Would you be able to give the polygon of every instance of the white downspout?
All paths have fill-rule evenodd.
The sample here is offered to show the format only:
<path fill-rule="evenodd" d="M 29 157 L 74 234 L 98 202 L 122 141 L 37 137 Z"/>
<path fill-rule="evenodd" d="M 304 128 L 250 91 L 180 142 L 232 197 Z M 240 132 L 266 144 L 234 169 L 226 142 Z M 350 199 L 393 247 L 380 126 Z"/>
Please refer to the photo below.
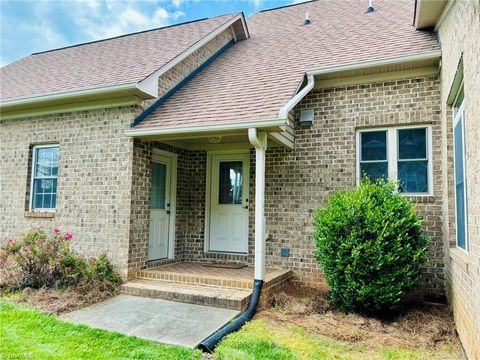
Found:
<path fill-rule="evenodd" d="M 305 87 L 301 90 L 290 100 L 280 109 L 279 114 L 279 118 L 282 119 L 287 119 L 289 114 L 290 110 L 308 94 L 313 88 L 315 83 L 314 80 L 314 76 L 311 74 L 307 74 L 307 83 Z"/>
<path fill-rule="evenodd" d="M 265 197 L 265 154 L 267 146 L 267 134 L 263 131 L 257 133 L 257 128 L 248 128 L 248 135 L 250 143 L 255 147 L 255 229 L 255 251 L 254 280 L 264 280 L 265 272 L 265 258 L 266 254 L 265 249 L 265 242 L 266 238 L 265 231 L 264 201 Z"/>

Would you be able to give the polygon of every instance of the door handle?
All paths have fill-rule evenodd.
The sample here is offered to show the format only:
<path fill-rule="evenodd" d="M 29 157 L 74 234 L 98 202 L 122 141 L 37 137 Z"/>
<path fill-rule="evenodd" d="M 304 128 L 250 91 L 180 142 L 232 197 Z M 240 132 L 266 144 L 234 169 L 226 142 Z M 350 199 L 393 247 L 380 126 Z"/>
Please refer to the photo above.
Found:
<path fill-rule="evenodd" d="M 243 206 L 243 208 L 248 209 L 250 207 L 247 205 L 245 206 Z"/>

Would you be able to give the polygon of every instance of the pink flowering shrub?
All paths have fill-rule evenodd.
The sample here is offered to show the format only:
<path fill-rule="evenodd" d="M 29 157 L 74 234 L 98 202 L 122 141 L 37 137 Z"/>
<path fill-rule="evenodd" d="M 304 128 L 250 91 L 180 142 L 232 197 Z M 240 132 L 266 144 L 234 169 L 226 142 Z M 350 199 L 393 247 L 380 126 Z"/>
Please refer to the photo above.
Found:
<path fill-rule="evenodd" d="M 114 271 L 105 254 L 96 259 L 87 259 L 74 252 L 70 247 L 70 243 L 73 236 L 69 233 L 64 234 L 58 229 L 53 229 L 50 233 L 40 228 L 34 228 L 23 234 L 20 240 L 8 240 L 6 244 L 0 247 L 0 271 L 5 272 L 9 271 L 14 272 L 18 278 L 15 288 L 22 288 L 29 287 L 33 288 L 50 287 L 63 288 L 81 286 L 97 286 L 107 290 L 115 290 L 121 282 L 120 276 Z M 0 288 L 8 286 L 0 282 Z M 8 287 L 12 288 L 11 281 Z"/>

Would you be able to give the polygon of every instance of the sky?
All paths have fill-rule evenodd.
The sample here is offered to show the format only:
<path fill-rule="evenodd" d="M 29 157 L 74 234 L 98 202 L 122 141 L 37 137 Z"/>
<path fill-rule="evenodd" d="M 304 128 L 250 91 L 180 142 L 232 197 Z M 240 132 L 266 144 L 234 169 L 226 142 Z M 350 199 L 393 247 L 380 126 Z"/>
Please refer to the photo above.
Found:
<path fill-rule="evenodd" d="M 136 0 L 0 0 L 0 66 L 6 65 L 33 53 L 81 43 L 193 20 L 201 18 L 211 17 L 228 13 L 243 11 L 247 17 L 263 9 L 272 8 L 302 1 L 300 0 Z"/>

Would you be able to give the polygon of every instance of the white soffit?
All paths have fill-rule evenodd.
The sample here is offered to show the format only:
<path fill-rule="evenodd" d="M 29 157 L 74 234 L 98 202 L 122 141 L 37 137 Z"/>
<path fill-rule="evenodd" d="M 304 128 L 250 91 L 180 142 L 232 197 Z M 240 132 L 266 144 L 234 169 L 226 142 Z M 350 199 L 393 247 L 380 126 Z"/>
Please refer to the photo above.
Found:
<path fill-rule="evenodd" d="M 422 29 L 432 27 L 436 25 L 448 1 L 446 0 L 417 0 L 416 3 L 414 24 L 416 29 Z"/>

